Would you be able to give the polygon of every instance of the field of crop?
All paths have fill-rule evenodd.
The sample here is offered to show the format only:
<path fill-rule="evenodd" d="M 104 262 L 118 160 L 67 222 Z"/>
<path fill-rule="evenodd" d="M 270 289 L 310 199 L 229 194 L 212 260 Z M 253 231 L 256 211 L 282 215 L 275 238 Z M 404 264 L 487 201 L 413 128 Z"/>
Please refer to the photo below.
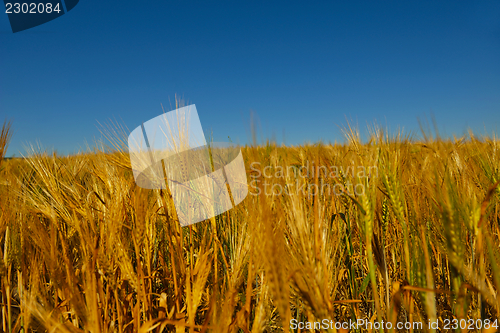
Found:
<path fill-rule="evenodd" d="M 463 319 L 489 327 L 486 331 L 493 332 L 500 308 L 500 185 L 500 141 L 494 138 L 477 138 L 472 135 L 454 140 L 427 138 L 418 141 L 399 135 L 392 137 L 380 131 L 375 131 L 368 142 L 362 143 L 355 131 L 346 131 L 346 144 L 322 144 L 286 147 L 269 144 L 242 148 L 250 191 L 246 199 L 231 211 L 181 229 L 169 191 L 141 189 L 135 184 L 126 147 L 118 135 L 111 139 L 118 149 L 114 153 L 96 151 L 67 157 L 35 153 L 24 159 L 0 160 L 0 229 L 1 331 L 11 332 L 293 332 L 292 322 L 314 322 L 326 319 L 336 322 L 363 319 L 374 323 L 423 322 L 424 327 L 413 331 L 437 331 L 426 324 L 438 321 L 440 332 L 448 319 Z M 9 126 L 4 125 L 0 138 L 0 158 L 9 140 Z M 348 331 L 334 326 L 320 331 Z"/>

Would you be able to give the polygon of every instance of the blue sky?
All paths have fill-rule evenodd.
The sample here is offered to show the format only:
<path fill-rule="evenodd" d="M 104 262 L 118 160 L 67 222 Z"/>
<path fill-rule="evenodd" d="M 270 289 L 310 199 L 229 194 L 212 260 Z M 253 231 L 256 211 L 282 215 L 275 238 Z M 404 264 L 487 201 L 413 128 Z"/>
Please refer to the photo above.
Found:
<path fill-rule="evenodd" d="M 162 113 L 160 102 L 170 111 L 177 94 L 196 106 L 205 131 L 219 140 L 245 143 L 250 140 L 250 110 L 258 115 L 262 137 L 292 144 L 307 142 L 344 140 L 340 129 L 349 119 L 364 132 L 367 124 L 379 123 L 393 131 L 403 127 L 406 132 L 419 132 L 418 119 L 429 119 L 434 116 L 442 135 L 463 135 L 469 127 L 480 135 L 500 130 L 500 2 L 430 1 L 329 1 L 322 2 L 290 1 L 154 1 L 145 2 L 81 0 L 74 9 L 61 17 L 38 27 L 12 34 L 6 13 L 0 15 L 0 122 L 7 118 L 13 121 L 14 134 L 7 156 L 23 154 L 25 144 L 40 142 L 41 146 L 64 154 L 78 151 L 101 136 L 97 123 L 107 124 L 113 118 L 133 131 L 136 126 Z"/>

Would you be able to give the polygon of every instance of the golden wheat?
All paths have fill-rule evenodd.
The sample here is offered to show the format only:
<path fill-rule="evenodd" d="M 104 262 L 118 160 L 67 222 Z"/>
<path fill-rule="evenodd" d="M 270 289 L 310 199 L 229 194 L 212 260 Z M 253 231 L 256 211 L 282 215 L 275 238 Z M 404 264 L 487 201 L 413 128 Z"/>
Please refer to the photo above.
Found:
<path fill-rule="evenodd" d="M 390 137 L 381 132 L 374 133 L 368 143 L 361 143 L 358 132 L 349 127 L 346 144 L 281 147 L 271 144 L 243 148 L 250 186 L 249 196 L 233 210 L 183 229 L 179 224 L 170 193 L 166 190 L 144 190 L 135 185 L 123 140 L 115 131 L 114 152 L 103 146 L 95 152 L 65 157 L 34 151 L 24 159 L 0 160 L 0 261 L 2 330 L 6 332 L 260 332 L 291 331 L 291 319 L 302 322 L 366 319 L 370 321 L 440 321 L 441 328 L 445 319 L 498 319 L 500 306 L 500 238 L 499 143 L 495 137 L 416 141 L 402 136 Z M 4 154 L 11 134 L 9 124 L 5 124 L 0 135 L 0 157 Z M 361 174 L 358 166 L 370 171 Z M 436 331 L 424 325 L 424 331 Z"/>

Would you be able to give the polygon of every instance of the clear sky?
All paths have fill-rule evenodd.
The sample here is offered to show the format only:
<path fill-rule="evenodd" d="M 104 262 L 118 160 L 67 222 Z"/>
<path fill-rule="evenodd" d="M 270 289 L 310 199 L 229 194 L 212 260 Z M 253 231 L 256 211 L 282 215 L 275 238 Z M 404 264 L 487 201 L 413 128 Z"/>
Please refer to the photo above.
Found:
<path fill-rule="evenodd" d="M 196 105 L 203 128 L 218 140 L 246 143 L 250 140 L 250 110 L 254 111 L 260 120 L 262 137 L 292 144 L 307 142 L 344 140 L 339 127 L 346 126 L 346 119 L 358 124 L 362 131 L 375 121 L 393 131 L 399 128 L 419 133 L 418 119 L 435 117 L 441 133 L 448 136 L 464 134 L 469 127 L 479 134 L 495 131 L 500 134 L 500 1 L 317 1 L 111 1 L 81 0 L 74 9 L 61 17 L 38 27 L 12 34 L 6 13 L 0 13 L 0 123 L 6 118 L 13 120 L 14 135 L 6 156 L 21 155 L 26 144 L 40 142 L 42 147 L 64 153 L 76 152 L 100 137 L 98 122 L 104 124 L 113 119 L 133 130 L 136 126 L 162 113 L 160 102 L 169 111 L 174 104 L 175 94 Z"/>

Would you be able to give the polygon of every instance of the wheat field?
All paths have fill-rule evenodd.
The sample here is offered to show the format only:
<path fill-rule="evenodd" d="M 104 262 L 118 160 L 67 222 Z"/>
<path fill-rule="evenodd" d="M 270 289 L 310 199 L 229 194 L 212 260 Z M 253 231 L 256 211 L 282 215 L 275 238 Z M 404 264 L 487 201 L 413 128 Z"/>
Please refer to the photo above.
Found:
<path fill-rule="evenodd" d="M 169 191 L 142 189 L 135 184 L 123 135 L 110 131 L 110 147 L 99 146 L 91 152 L 65 156 L 34 151 L 24 159 L 3 159 L 12 131 L 9 123 L 4 123 L 0 137 L 0 233 L 1 331 L 6 332 L 312 332 L 380 331 L 431 332 L 444 331 L 445 320 L 495 321 L 500 313 L 500 259 L 500 141 L 494 137 L 477 137 L 472 134 L 451 140 L 429 137 L 419 140 L 400 134 L 394 136 L 379 130 L 373 132 L 368 142 L 362 142 L 356 130 L 346 130 L 346 143 L 282 146 L 271 143 L 242 147 L 250 192 L 244 201 L 231 210 L 205 221 L 183 228 L 179 224 Z M 294 328 L 291 322 L 318 322 L 326 319 L 335 322 L 363 319 L 372 323 L 385 321 L 394 324 L 393 328 Z M 423 322 L 423 329 L 396 329 L 396 322 Z M 482 331 L 496 332 L 494 325 L 483 326 Z M 428 327 L 427 323 L 438 321 L 439 328 Z M 471 330 L 456 328 L 457 333 Z"/>

